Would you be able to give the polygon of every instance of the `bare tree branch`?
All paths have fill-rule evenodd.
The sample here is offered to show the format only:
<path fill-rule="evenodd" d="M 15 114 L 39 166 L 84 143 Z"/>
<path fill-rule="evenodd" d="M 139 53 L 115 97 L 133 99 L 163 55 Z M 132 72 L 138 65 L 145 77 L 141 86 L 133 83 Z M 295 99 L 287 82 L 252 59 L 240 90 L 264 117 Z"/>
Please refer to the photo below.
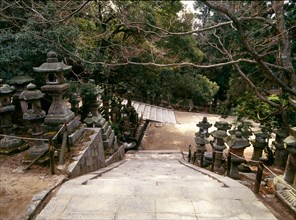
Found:
<path fill-rule="evenodd" d="M 239 63 L 234 63 L 234 66 L 240 75 L 248 84 L 254 91 L 257 97 L 261 100 L 267 103 L 273 107 L 277 108 L 281 107 L 280 105 L 274 102 L 273 102 L 261 94 L 257 88 L 247 75 L 244 73 L 238 64 Z M 225 47 L 221 40 L 221 39 L 218 35 L 214 34 L 217 38 L 223 51 L 227 54 L 230 60 L 233 61 L 233 58 L 231 54 Z"/>
<path fill-rule="evenodd" d="M 228 9 L 222 6 L 217 4 L 213 4 L 209 1 L 205 0 L 202 0 L 203 3 L 209 7 L 221 12 L 229 17 L 233 22 L 233 23 L 237 29 L 238 32 L 243 44 L 249 52 L 254 58 L 267 76 L 271 78 L 283 88 L 283 90 L 284 90 L 293 95 L 296 96 L 296 91 L 290 87 L 276 76 L 268 66 L 262 59 L 261 57 L 251 46 L 238 18 L 233 15 Z M 294 74 L 293 70 L 289 69 L 288 68 L 289 73 L 294 75 Z"/>

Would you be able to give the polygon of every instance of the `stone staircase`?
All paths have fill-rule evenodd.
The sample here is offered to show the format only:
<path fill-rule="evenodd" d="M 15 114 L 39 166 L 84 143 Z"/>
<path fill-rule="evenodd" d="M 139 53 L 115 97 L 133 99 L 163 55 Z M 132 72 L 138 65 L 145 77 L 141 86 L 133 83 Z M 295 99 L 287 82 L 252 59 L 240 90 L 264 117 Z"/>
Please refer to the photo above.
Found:
<path fill-rule="evenodd" d="M 267 220 L 276 219 L 248 188 L 229 178 L 217 175 L 200 168 L 187 164 L 183 159 L 181 153 L 174 151 L 141 151 L 137 153 L 132 152 L 127 154 L 125 160 L 113 165 L 82 176 L 71 180 L 63 184 L 56 194 L 37 217 L 37 219 L 196 219 L 269 219 Z"/>

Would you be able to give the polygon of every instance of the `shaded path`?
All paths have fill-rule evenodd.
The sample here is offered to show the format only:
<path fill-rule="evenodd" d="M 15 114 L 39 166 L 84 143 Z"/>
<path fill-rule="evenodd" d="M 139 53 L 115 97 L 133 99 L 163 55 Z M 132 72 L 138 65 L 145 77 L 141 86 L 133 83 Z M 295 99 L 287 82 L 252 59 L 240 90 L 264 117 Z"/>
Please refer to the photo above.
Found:
<path fill-rule="evenodd" d="M 113 169 L 107 168 L 101 169 L 97 171 L 71 180 L 63 184 L 55 196 L 51 200 L 36 219 L 200 219 L 269 219 L 276 219 L 248 188 L 231 179 L 211 173 L 207 171 L 191 165 L 182 160 L 181 154 L 177 152 L 163 152 L 141 151 L 135 154 L 126 154 L 126 161 L 111 165 Z"/>

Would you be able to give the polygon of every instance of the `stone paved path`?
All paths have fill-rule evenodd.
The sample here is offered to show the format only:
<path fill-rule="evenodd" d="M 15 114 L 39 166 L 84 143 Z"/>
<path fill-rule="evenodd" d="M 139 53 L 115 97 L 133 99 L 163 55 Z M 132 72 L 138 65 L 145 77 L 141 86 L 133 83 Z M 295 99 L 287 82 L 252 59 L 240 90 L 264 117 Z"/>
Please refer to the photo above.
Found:
<path fill-rule="evenodd" d="M 37 219 L 135 219 L 197 219 L 201 220 L 206 219 L 268 219 L 266 220 L 276 219 L 248 188 L 229 178 L 217 175 L 186 163 L 182 158 L 181 154 L 177 152 L 167 152 L 141 151 L 135 154 L 127 154 L 124 161 L 114 164 L 110 167 L 104 168 L 97 171 L 71 180 L 63 184 L 56 194 L 37 217 Z"/>

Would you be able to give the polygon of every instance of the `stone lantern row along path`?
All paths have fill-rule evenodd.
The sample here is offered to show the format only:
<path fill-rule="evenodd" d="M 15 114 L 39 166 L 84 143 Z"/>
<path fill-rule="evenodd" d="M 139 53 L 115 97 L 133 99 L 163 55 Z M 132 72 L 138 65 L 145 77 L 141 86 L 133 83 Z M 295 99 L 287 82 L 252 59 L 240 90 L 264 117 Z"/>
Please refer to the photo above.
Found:
<path fill-rule="evenodd" d="M 268 162 L 268 155 L 266 159 L 262 158 L 263 150 L 269 151 L 268 145 L 269 143 L 268 139 L 272 136 L 262 128 L 258 131 L 254 132 L 255 139 L 249 142 L 249 137 L 252 132 L 243 132 L 242 127 L 236 126 L 238 127 L 233 130 L 228 131 L 231 127 L 231 125 L 224 121 L 216 121 L 214 126 L 218 129 L 208 134 L 208 129 L 213 125 L 208 122 L 206 117 L 202 117 L 204 119 L 195 125 L 199 128 L 199 131 L 195 133 L 195 138 L 196 150 L 191 158 L 191 151 L 189 155 L 190 160 L 192 159 L 194 165 L 196 161 L 202 167 L 209 165 L 215 156 L 215 163 L 211 170 L 214 170 L 224 172 L 226 167 L 222 168 L 222 160 L 226 160 L 226 154 L 231 154 L 230 167 L 230 171 L 229 176 L 233 179 L 241 179 L 239 171 L 245 171 L 245 165 L 240 165 L 247 162 L 244 156 L 244 150 L 252 144 L 253 148 L 252 161 L 264 161 Z M 296 210 L 295 204 L 296 174 L 296 128 L 290 128 L 289 132 L 280 129 L 275 131 L 275 140 L 271 142 L 275 149 L 275 166 L 285 168 L 283 179 L 286 186 L 283 190 L 278 190 L 277 193 L 295 212 Z M 212 150 L 208 152 L 206 146 L 208 142 L 207 138 L 211 135 L 215 139 L 211 142 Z M 222 152 L 227 149 L 227 153 Z M 230 134 L 230 135 L 227 134 L 227 130 Z"/>
<path fill-rule="evenodd" d="M 55 134 L 63 125 L 67 124 L 67 131 L 69 135 L 81 134 L 82 132 L 78 128 L 80 125 L 79 118 L 74 115 L 63 98 L 64 93 L 68 90 L 69 84 L 65 82 L 64 76 L 64 72 L 69 70 L 73 67 L 58 61 L 57 55 L 54 51 L 47 54 L 47 60 L 39 67 L 34 67 L 33 70 L 44 78 L 46 84 L 41 87 L 41 91 L 36 88 L 31 77 L 25 76 L 21 74 L 11 79 L 9 82 L 15 86 L 10 86 L 6 84 L 0 85 L 0 116 L 2 133 L 7 136 L 7 135 L 14 136 L 13 130 L 12 115 L 15 111 L 17 115 L 22 113 L 22 118 L 29 128 L 28 132 L 36 140 L 23 160 L 28 163 L 48 149 L 48 143 L 44 143 L 44 134 L 47 138 L 51 138 L 46 134 Z M 1 153 L 10 153 L 16 150 L 20 151 L 21 140 L 16 138 L 6 137 L 1 140 L 0 149 Z M 52 101 L 47 114 L 41 109 L 41 99 L 44 97 L 45 93 L 52 97 Z"/>
<path fill-rule="evenodd" d="M 13 124 L 21 124 L 28 128 L 28 133 L 32 136 L 31 140 L 36 140 L 30 145 L 34 145 L 29 150 L 23 161 L 30 162 L 43 153 L 48 150 L 48 144 L 45 140 L 53 137 L 57 131 L 61 130 L 61 134 L 67 132 L 67 139 L 70 145 L 74 145 L 83 132 L 84 128 L 80 121 L 80 117 L 75 115 L 71 110 L 63 97 L 65 93 L 69 88 L 69 84 L 65 82 L 64 73 L 73 67 L 68 65 L 63 62 L 59 62 L 57 53 L 51 51 L 48 52 L 46 61 L 38 67 L 33 68 L 34 72 L 45 80 L 45 85 L 41 86 L 41 91 L 37 89 L 33 83 L 34 79 L 21 73 L 7 82 L 14 86 L 3 84 L 3 80 L 0 80 L 0 134 L 10 137 L 1 138 L 0 146 L 0 153 L 8 154 L 26 149 L 29 147 L 25 142 L 15 137 Z M 94 94 L 93 98 L 90 102 L 89 107 L 92 117 L 95 121 L 93 126 L 102 128 L 103 131 L 102 136 L 104 149 L 118 148 L 117 139 L 114 132 L 109 124 L 108 119 L 105 119 L 99 114 L 98 109 L 101 104 L 101 95 L 103 91 L 96 86 L 93 92 Z M 47 113 L 41 108 L 41 100 L 46 94 L 53 98 Z M 109 109 L 109 105 L 105 102 L 105 107 Z M 11 117 L 14 113 L 17 117 Z M 110 100 L 107 100 L 109 104 Z"/>

